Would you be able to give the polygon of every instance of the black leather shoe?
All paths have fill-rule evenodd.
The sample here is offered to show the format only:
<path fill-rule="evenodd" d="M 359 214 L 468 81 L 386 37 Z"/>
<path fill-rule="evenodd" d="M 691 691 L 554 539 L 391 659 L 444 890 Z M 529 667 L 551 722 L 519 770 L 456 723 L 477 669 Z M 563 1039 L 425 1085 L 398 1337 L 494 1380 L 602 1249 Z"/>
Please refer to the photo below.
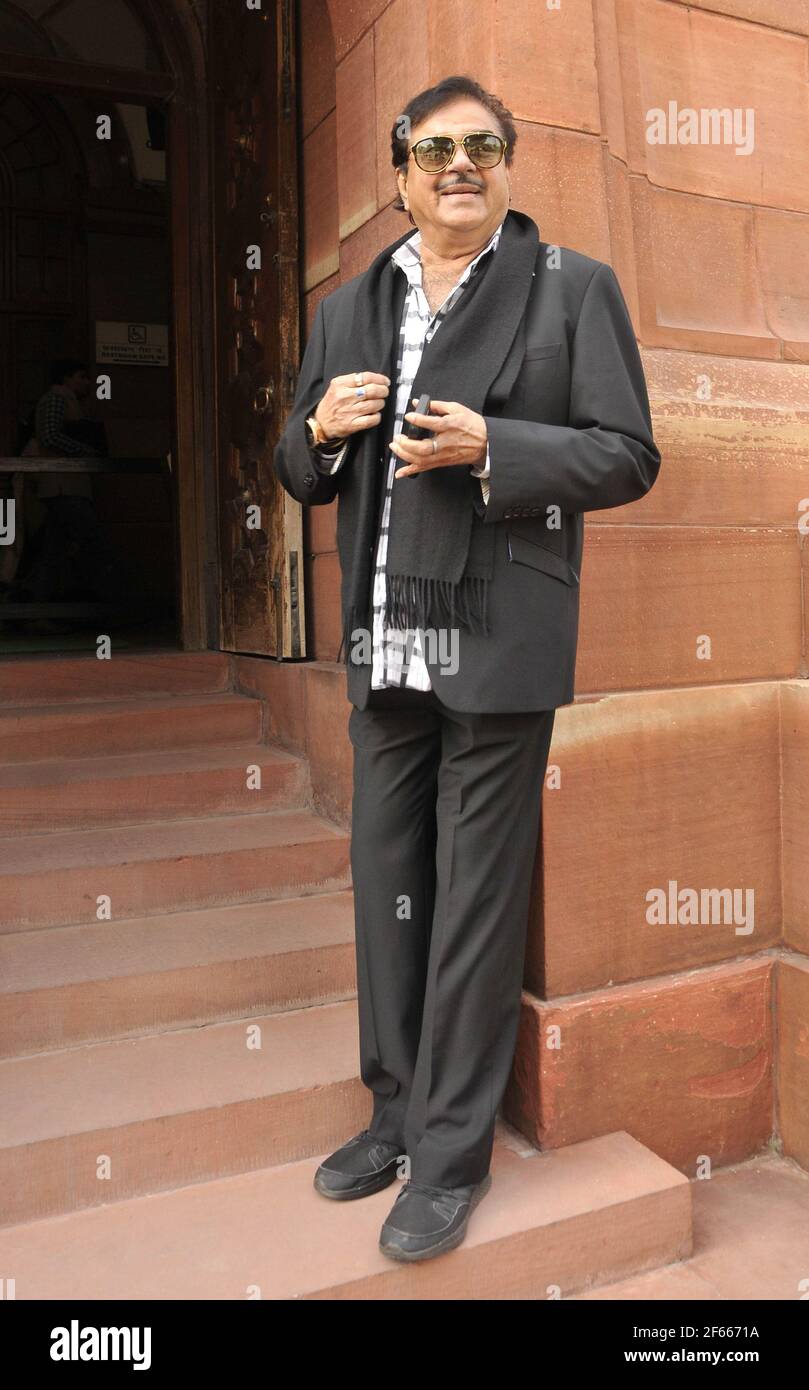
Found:
<path fill-rule="evenodd" d="M 490 1173 L 478 1184 L 453 1188 L 437 1187 L 410 1181 L 405 1183 L 381 1230 L 379 1246 L 383 1253 L 394 1260 L 413 1261 L 428 1259 L 456 1247 L 463 1241 L 471 1213 L 488 1191 L 492 1181 Z"/>
<path fill-rule="evenodd" d="M 314 1186 L 321 1195 L 336 1200 L 351 1200 L 369 1195 L 390 1185 L 397 1178 L 397 1162 L 403 1151 L 401 1146 L 382 1140 L 368 1130 L 364 1130 L 323 1161 L 314 1175 Z"/>

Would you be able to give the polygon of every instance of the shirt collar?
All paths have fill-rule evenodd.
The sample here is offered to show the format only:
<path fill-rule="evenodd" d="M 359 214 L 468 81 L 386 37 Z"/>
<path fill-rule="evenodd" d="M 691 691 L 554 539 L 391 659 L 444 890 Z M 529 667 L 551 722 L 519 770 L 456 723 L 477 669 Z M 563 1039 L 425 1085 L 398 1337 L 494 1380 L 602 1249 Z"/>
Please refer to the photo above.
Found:
<path fill-rule="evenodd" d="M 417 227 L 411 237 L 394 251 L 391 255 L 391 260 L 403 269 L 408 279 L 412 284 L 416 276 L 416 268 L 421 268 L 421 257 L 420 253 L 421 239 L 421 234 Z M 479 260 L 489 251 L 496 249 L 502 230 L 503 222 L 500 223 L 487 244 L 467 267 L 463 274 L 468 274 L 476 267 Z"/>

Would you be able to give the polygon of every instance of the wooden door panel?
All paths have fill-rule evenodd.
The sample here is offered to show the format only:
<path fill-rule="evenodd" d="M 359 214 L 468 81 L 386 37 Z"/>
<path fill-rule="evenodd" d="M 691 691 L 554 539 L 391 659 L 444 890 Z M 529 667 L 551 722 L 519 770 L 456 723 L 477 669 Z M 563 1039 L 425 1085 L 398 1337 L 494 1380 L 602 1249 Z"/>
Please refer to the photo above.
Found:
<path fill-rule="evenodd" d="M 293 396 L 299 354 L 297 260 L 297 167 L 294 74 L 294 11 L 291 0 L 265 0 L 261 10 L 214 0 L 211 54 L 214 77 L 215 209 L 216 238 L 220 559 L 222 579 L 220 639 L 223 649 L 279 656 L 305 656 L 302 592 L 301 507 L 283 491 L 272 471 L 272 454 Z"/>

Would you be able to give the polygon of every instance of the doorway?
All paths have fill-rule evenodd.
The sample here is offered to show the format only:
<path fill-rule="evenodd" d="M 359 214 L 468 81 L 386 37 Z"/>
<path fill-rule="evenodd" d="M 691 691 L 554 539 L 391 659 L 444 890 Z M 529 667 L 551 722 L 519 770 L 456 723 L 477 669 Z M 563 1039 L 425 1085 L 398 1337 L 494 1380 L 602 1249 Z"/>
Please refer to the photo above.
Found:
<path fill-rule="evenodd" d="M 61 203 L 57 187 L 41 188 L 43 226 L 23 222 L 29 281 L 39 286 L 34 339 L 22 350 L 26 304 L 5 288 L 0 306 L 3 357 L 15 414 L 2 422 L 0 485 L 16 504 L 21 474 L 43 468 L 41 460 L 12 467 L 18 455 L 2 454 L 38 390 L 54 349 L 88 365 L 97 396 L 87 411 L 115 436 L 103 459 L 64 466 L 91 476 L 94 503 L 107 532 L 129 555 L 130 596 L 152 603 L 182 649 L 218 648 L 292 659 L 306 657 L 301 509 L 273 476 L 272 453 L 294 396 L 299 360 L 296 54 L 294 0 L 267 0 L 257 8 L 221 0 L 0 0 L 0 89 L 55 141 L 69 188 Z M 7 172 L 0 193 L 11 219 L 16 192 Z M 6 544 L 0 548 L 0 584 L 17 559 Z"/>
<path fill-rule="evenodd" d="M 169 257 L 164 122 L 160 109 L 119 102 L 100 114 L 97 100 L 73 93 L 57 98 L 0 87 L 0 161 L 4 242 L 8 250 L 3 266 L 1 455 L 20 458 L 17 469 L 3 476 L 15 495 L 16 540 L 5 558 L 0 652 L 46 649 L 94 649 L 100 627 L 114 633 L 116 645 L 176 646 L 173 497 L 170 482 L 172 403 L 168 369 Z M 47 467 L 46 459 L 67 453 L 78 472 Z M 71 432 L 67 403 L 88 428 Z M 106 121 L 103 140 L 94 133 Z M 80 367 L 87 377 L 74 380 Z"/>
<path fill-rule="evenodd" d="M 185 3 L 155 5 L 151 0 L 0 0 L 0 400 L 0 481 L 6 522 L 13 503 L 15 541 L 0 548 L 0 655 L 5 651 L 94 649 L 98 632 L 113 632 L 119 646 L 216 647 L 218 609 L 210 373 L 211 291 L 204 272 L 209 249 L 206 115 L 201 36 Z M 80 367 L 86 367 L 91 389 L 82 400 Z"/>

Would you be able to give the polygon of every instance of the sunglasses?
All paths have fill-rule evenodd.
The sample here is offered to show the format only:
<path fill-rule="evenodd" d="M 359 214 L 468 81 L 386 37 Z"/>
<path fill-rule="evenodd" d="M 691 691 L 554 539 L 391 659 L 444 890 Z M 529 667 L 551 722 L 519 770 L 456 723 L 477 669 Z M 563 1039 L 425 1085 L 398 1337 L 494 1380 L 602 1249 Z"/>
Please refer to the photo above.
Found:
<path fill-rule="evenodd" d="M 434 135 L 422 138 L 413 145 L 410 152 L 419 168 L 424 172 L 437 173 L 446 168 L 453 159 L 458 146 L 462 145 L 469 159 L 480 169 L 494 167 L 500 163 L 507 147 L 507 141 L 492 132 L 483 131 L 467 134 L 459 140 L 450 135 Z"/>

